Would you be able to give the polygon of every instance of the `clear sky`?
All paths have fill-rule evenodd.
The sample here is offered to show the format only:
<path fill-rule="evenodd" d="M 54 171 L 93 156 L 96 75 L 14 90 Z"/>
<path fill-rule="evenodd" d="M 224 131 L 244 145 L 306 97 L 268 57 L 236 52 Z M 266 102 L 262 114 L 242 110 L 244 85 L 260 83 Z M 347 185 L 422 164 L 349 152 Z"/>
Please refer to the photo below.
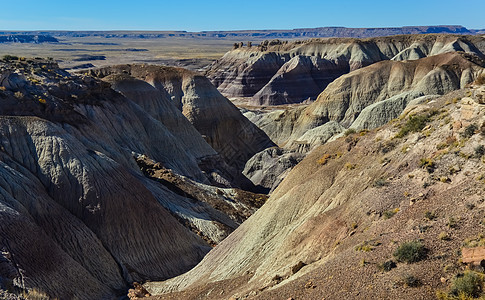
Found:
<path fill-rule="evenodd" d="M 22 0 L 1 0 L 0 13 L 0 30 L 181 30 L 192 31 L 215 30 L 270 29 L 285 29 L 333 26 L 356 27 L 394 27 L 412 25 L 462 25 L 470 29 L 485 29 L 485 0 L 429 0 L 413 0 L 397 1 L 393 0 L 361 1 L 329 1 L 325 0 L 315 1 L 282 0 L 278 1 L 268 0 L 223 1 L 183 0 L 162 1 L 148 0 Z"/>

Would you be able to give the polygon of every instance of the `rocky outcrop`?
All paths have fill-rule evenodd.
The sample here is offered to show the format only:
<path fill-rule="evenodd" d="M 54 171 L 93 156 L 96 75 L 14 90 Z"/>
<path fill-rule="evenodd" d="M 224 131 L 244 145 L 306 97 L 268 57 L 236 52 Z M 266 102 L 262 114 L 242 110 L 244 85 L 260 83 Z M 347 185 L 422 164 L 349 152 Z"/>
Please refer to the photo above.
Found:
<path fill-rule="evenodd" d="M 297 165 L 304 157 L 305 155 L 297 152 L 275 147 L 274 147 L 263 150 L 252 157 L 246 164 L 243 174 L 248 178 L 256 185 L 264 189 L 268 192 L 272 192 L 281 182 L 293 167 Z"/>
<path fill-rule="evenodd" d="M 260 207 L 262 206 L 267 198 L 267 195 L 257 194 L 234 188 L 220 188 L 196 182 L 184 176 L 175 173 L 169 169 L 164 168 L 162 164 L 157 163 L 143 155 L 136 156 L 137 163 L 145 176 L 152 180 L 161 184 L 158 186 L 152 182 L 145 182 L 145 185 L 150 186 L 152 191 L 156 193 L 160 186 L 173 193 L 168 195 L 162 193 L 163 197 L 158 198 L 162 205 L 168 210 L 183 224 L 192 231 L 201 237 L 211 246 L 215 246 L 219 243 Z"/>
<path fill-rule="evenodd" d="M 166 107 L 175 105 L 190 122 L 204 137 L 208 144 L 220 154 L 228 164 L 234 167 L 238 170 L 242 170 L 246 161 L 257 152 L 274 145 L 268 137 L 258 128 L 243 116 L 235 106 L 220 94 L 208 80 L 204 77 L 183 69 L 142 65 L 124 65 L 90 71 L 95 75 L 110 82 L 114 88 L 142 106 L 156 118 L 167 124 L 173 130 L 189 130 L 180 125 L 187 121 L 181 120 L 180 114 Z M 185 144 L 196 143 L 200 144 L 203 142 L 188 140 Z"/>
<path fill-rule="evenodd" d="M 332 81 L 342 75 L 383 60 L 405 60 L 416 59 L 448 52 L 459 51 L 475 54 L 480 57 L 484 57 L 485 47 L 485 40 L 480 37 L 448 35 L 411 35 L 407 36 L 387 37 L 365 39 L 327 39 L 323 40 L 315 39 L 290 43 L 277 41 L 260 45 L 259 47 L 241 48 L 230 51 L 219 60 L 213 64 L 206 74 L 222 93 L 228 97 L 253 97 L 249 104 L 256 105 L 272 105 L 292 103 L 298 103 L 308 99 L 315 99 L 322 90 Z"/>
<path fill-rule="evenodd" d="M 426 104 L 412 107 L 398 121 L 362 135 L 350 135 L 317 148 L 295 167 L 261 208 L 217 247 L 210 252 L 199 265 L 184 275 L 159 283 L 146 283 L 145 288 L 163 300 L 179 295 L 187 299 L 221 299 L 230 295 L 234 298 L 278 299 L 297 298 L 311 299 L 396 298 L 434 297 L 437 290 L 444 290 L 447 282 L 463 269 L 456 262 L 460 257 L 458 250 L 468 236 L 474 241 L 479 241 L 481 213 L 477 208 L 483 206 L 480 194 L 484 184 L 470 178 L 483 173 L 485 168 L 478 157 L 463 158 L 466 153 L 473 155 L 474 149 L 483 143 L 483 136 L 465 128 L 472 124 L 481 124 L 485 116 L 478 99 L 464 97 L 466 91 L 460 91 Z M 395 262 L 396 250 L 402 243 L 419 240 L 427 251 L 427 256 L 415 263 Z M 418 129 L 403 136 L 398 134 L 408 123 L 410 114 L 427 117 L 425 130 Z M 379 272 L 375 265 L 393 259 L 398 268 L 389 272 Z M 426 284 L 403 289 L 400 282 L 411 275 Z M 425 156 L 434 162 L 432 172 L 419 164 Z M 445 242 L 437 238 L 442 231 L 453 235 Z M 462 155 L 455 154 L 454 141 L 459 141 Z M 459 216 L 460 220 L 449 228 L 450 216 Z M 456 269 L 443 270 L 443 266 L 448 264 Z M 388 288 L 391 281 L 397 288 Z M 179 291 L 165 297 L 164 293 Z M 453 104 L 455 97 L 459 103 Z"/>

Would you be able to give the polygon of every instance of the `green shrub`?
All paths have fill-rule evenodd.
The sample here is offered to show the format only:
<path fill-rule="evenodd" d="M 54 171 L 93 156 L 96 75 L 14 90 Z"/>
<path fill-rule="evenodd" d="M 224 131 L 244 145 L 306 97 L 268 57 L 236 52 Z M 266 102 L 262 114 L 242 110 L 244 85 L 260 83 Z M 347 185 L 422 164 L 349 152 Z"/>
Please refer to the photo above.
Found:
<path fill-rule="evenodd" d="M 463 295 L 476 298 L 480 296 L 482 292 L 483 282 L 483 275 L 473 271 L 465 271 L 465 274 L 459 274 L 453 281 L 450 290 L 449 294 L 456 296 Z"/>
<path fill-rule="evenodd" d="M 383 271 L 387 272 L 396 267 L 396 263 L 394 261 L 390 260 L 388 260 L 383 263 L 378 265 L 378 268 L 382 271 Z"/>
<path fill-rule="evenodd" d="M 421 158 L 419 165 L 421 167 L 426 169 L 428 173 L 433 173 L 436 167 L 436 166 L 433 160 L 429 158 Z"/>
<path fill-rule="evenodd" d="M 373 186 L 378 188 L 381 187 L 389 185 L 388 181 L 386 180 L 387 179 L 382 177 L 378 179 L 374 182 Z"/>
<path fill-rule="evenodd" d="M 356 130 L 352 128 L 347 129 L 344 133 L 344 136 L 348 136 L 352 134 L 356 133 Z"/>
<path fill-rule="evenodd" d="M 426 258 L 427 254 L 427 250 L 420 241 L 411 241 L 401 244 L 396 250 L 393 254 L 397 260 L 401 262 L 412 263 L 420 261 Z"/>
<path fill-rule="evenodd" d="M 478 126 L 475 124 L 471 124 L 467 126 L 462 134 L 461 134 L 463 138 L 469 138 L 474 135 L 477 130 L 478 130 Z"/>
<path fill-rule="evenodd" d="M 474 152 L 475 150 L 475 157 L 480 158 L 485 154 L 485 147 L 482 145 L 478 145 L 480 146 L 475 147 Z"/>
<path fill-rule="evenodd" d="M 404 285 L 408 287 L 418 287 L 422 285 L 421 281 L 419 279 L 412 275 L 408 275 L 403 278 Z"/>
<path fill-rule="evenodd" d="M 384 219 L 389 219 L 393 217 L 399 210 L 399 208 L 396 208 L 392 210 L 387 210 L 383 212 L 383 215 Z"/>
<path fill-rule="evenodd" d="M 448 221 L 446 225 L 449 228 L 456 228 L 458 227 L 458 223 L 456 219 L 453 217 L 449 217 Z"/>
<path fill-rule="evenodd" d="M 381 242 L 373 240 L 371 241 L 364 241 L 355 247 L 355 251 L 369 252 L 375 249 L 375 247 L 380 246 L 381 244 Z"/>
<path fill-rule="evenodd" d="M 406 136 L 407 135 L 412 132 L 418 132 L 422 130 L 430 120 L 431 117 L 437 113 L 437 111 L 433 111 L 429 113 L 424 115 L 410 116 L 408 120 L 400 130 L 396 136 L 397 138 L 401 138 Z"/>
<path fill-rule="evenodd" d="M 439 236 L 438 236 L 440 240 L 447 241 L 449 241 L 451 239 L 449 235 L 446 232 L 442 231 L 444 232 L 440 232 Z"/>

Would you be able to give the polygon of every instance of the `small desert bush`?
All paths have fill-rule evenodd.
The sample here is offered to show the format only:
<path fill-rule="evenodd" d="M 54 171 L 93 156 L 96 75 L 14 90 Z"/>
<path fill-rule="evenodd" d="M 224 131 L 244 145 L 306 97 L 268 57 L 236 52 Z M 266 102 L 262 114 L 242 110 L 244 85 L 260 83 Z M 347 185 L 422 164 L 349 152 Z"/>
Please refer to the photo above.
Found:
<path fill-rule="evenodd" d="M 397 134 L 395 137 L 400 138 L 404 137 L 410 133 L 414 132 L 418 132 L 422 130 L 431 119 L 431 117 L 437 113 L 437 111 L 432 111 L 427 114 L 421 115 L 410 116 L 408 120 L 403 126 Z"/>
<path fill-rule="evenodd" d="M 484 299 L 483 294 L 484 275 L 480 273 L 468 270 L 462 274 L 458 274 L 453 280 L 450 287 L 448 292 L 439 291 L 437 294 L 438 299 L 445 300 L 457 300 L 478 299 L 476 298 Z"/>
<path fill-rule="evenodd" d="M 369 252 L 375 249 L 375 247 L 376 247 L 381 245 L 381 242 L 373 240 L 374 241 L 364 241 L 360 244 L 355 247 L 355 251 Z"/>
<path fill-rule="evenodd" d="M 485 246 L 485 236 L 482 234 L 477 235 L 479 236 L 472 238 L 468 238 L 464 240 L 463 246 L 469 248 L 477 247 L 481 247 Z"/>
<path fill-rule="evenodd" d="M 405 286 L 410 287 L 418 287 L 422 285 L 421 281 L 419 279 L 412 275 L 407 275 L 403 277 L 402 282 L 403 282 Z"/>
<path fill-rule="evenodd" d="M 325 165 L 331 157 L 331 155 L 329 154 L 324 154 L 317 162 L 319 163 L 317 164 L 324 165 Z"/>
<path fill-rule="evenodd" d="M 374 182 L 373 186 L 379 188 L 379 187 L 383 187 L 389 185 L 389 183 L 386 178 L 382 177 L 378 179 Z"/>
<path fill-rule="evenodd" d="M 409 241 L 411 242 L 406 242 L 399 246 L 393 254 L 397 260 L 401 262 L 412 263 L 420 261 L 426 258 L 427 254 L 427 250 L 424 246 L 420 241 Z"/>
<path fill-rule="evenodd" d="M 453 217 L 449 217 L 448 222 L 446 224 L 447 227 L 450 228 L 457 228 L 458 226 L 458 224 L 457 220 Z"/>
<path fill-rule="evenodd" d="M 481 145 L 478 145 L 478 146 L 474 148 L 475 156 L 477 158 L 481 158 L 485 153 L 485 146 Z"/>
<path fill-rule="evenodd" d="M 438 236 L 440 240 L 447 241 L 451 239 L 449 235 L 447 234 L 449 233 L 447 233 L 443 231 L 444 232 L 440 232 L 439 236 Z"/>
<path fill-rule="evenodd" d="M 426 211 L 424 217 L 425 215 L 425 218 L 431 221 L 432 220 L 436 219 L 437 217 L 436 213 L 430 211 Z"/>
<path fill-rule="evenodd" d="M 469 138 L 475 134 L 478 129 L 478 126 L 475 124 L 471 124 L 467 126 L 464 131 L 461 135 L 464 138 Z"/>
<path fill-rule="evenodd" d="M 356 130 L 352 128 L 347 129 L 344 133 L 344 136 L 348 136 L 352 134 L 356 133 Z"/>
<path fill-rule="evenodd" d="M 349 163 L 347 163 L 344 165 L 346 169 L 351 170 L 355 169 L 356 167 L 356 165 L 354 164 L 352 164 L 348 162 Z"/>
<path fill-rule="evenodd" d="M 399 210 L 399 208 L 396 208 L 392 210 L 387 210 L 383 212 L 383 215 L 384 219 L 389 219 L 393 217 Z"/>
<path fill-rule="evenodd" d="M 421 158 L 419 165 L 421 167 L 427 170 L 428 173 L 433 173 L 436 167 L 436 166 L 433 160 L 429 158 Z"/>
<path fill-rule="evenodd" d="M 384 262 L 378 265 L 379 270 L 386 272 L 388 272 L 392 269 L 396 267 L 396 263 L 394 261 L 390 260 Z"/>

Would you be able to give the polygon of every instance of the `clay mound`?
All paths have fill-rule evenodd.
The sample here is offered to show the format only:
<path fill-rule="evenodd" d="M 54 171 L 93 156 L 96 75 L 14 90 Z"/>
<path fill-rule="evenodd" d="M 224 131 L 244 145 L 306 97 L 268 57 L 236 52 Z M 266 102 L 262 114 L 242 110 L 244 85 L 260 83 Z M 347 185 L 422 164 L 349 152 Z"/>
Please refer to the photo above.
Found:
<path fill-rule="evenodd" d="M 332 81 L 342 75 L 383 60 L 404 60 L 417 59 L 448 52 L 462 51 L 483 57 L 485 50 L 485 41 L 482 37 L 450 35 L 404 35 L 398 36 L 363 39 L 338 38 L 324 39 L 314 39 L 289 43 L 277 41 L 263 43 L 257 47 L 235 49 L 227 53 L 219 60 L 213 64 L 206 74 L 223 95 L 230 97 L 252 97 L 251 105 L 274 105 L 292 103 L 298 103 L 308 99 L 314 100 L 323 89 Z"/>
<path fill-rule="evenodd" d="M 270 139 L 258 128 L 245 118 L 233 104 L 221 95 L 213 85 L 205 77 L 189 71 L 177 68 L 140 65 L 126 65 L 104 68 L 91 71 L 99 77 L 104 78 L 112 83 L 113 87 L 135 102 L 140 103 L 143 107 L 157 118 L 162 119 L 168 115 L 178 115 L 169 110 L 165 109 L 166 105 L 158 104 L 162 102 L 170 102 L 177 107 L 190 122 L 204 137 L 208 144 L 220 154 L 228 164 L 240 171 L 244 168 L 245 162 L 256 153 L 268 147 L 274 146 Z M 171 127 L 175 129 L 180 128 L 179 124 L 174 123 Z"/>
<path fill-rule="evenodd" d="M 484 184 L 474 179 L 485 171 L 485 166 L 475 154 L 476 147 L 483 143 L 483 136 L 468 128 L 482 123 L 485 116 L 477 95 L 485 91 L 475 89 L 468 92 L 463 90 L 436 100 L 432 103 L 408 108 L 399 121 L 362 135 L 354 134 L 319 147 L 294 168 L 272 195 L 265 205 L 217 247 L 210 252 L 199 265 L 184 275 L 159 283 L 148 283 L 144 286 L 153 294 L 163 294 L 152 299 L 223 299 L 232 298 L 279 299 L 295 298 L 310 299 L 343 299 L 356 298 L 429 299 L 435 297 L 436 289 L 444 290 L 448 282 L 465 267 L 458 262 L 460 247 L 481 239 L 480 233 L 481 209 L 484 205 L 480 195 Z M 403 243 L 418 240 L 428 250 L 417 263 L 401 263 L 393 253 Z M 425 126 L 403 135 L 401 132 L 409 126 L 410 115 L 422 116 L 426 121 Z M 397 267 L 386 270 L 378 267 L 388 260 L 393 260 Z M 474 98 L 463 97 L 466 92 Z M 452 101 L 461 98 L 455 106 Z M 442 231 L 450 238 L 445 239 Z"/>

